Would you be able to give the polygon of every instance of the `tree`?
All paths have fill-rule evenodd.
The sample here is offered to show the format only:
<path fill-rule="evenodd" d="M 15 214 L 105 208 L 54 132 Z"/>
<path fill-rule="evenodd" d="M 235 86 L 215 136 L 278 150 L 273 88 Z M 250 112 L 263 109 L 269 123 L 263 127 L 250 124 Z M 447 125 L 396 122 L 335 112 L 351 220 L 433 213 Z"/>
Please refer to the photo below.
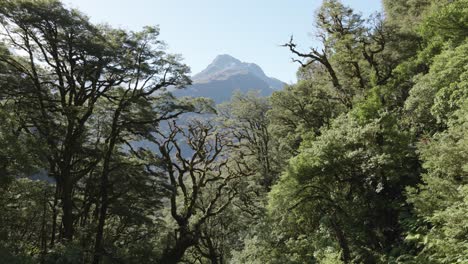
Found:
<path fill-rule="evenodd" d="M 258 184 L 266 190 L 269 189 L 281 169 L 275 156 L 275 143 L 271 135 L 269 128 L 269 120 L 267 113 L 271 107 L 267 99 L 259 96 L 253 92 L 245 94 L 235 93 L 230 102 L 220 105 L 218 109 L 223 128 L 229 131 L 235 138 L 242 149 L 240 159 L 245 160 L 248 165 L 250 170 L 258 172 Z"/>
<path fill-rule="evenodd" d="M 286 160 L 293 155 L 296 155 L 300 144 L 304 139 L 303 137 L 309 134 L 319 135 L 322 127 L 329 127 L 332 119 L 345 110 L 340 103 L 327 88 L 326 82 L 317 79 L 317 75 L 323 73 L 319 71 L 315 71 L 315 79 L 300 80 L 297 84 L 286 86 L 284 90 L 273 93 L 270 98 L 271 108 L 268 113 L 268 117 L 270 121 L 269 128 L 273 137 L 279 141 L 280 149 L 285 154 L 280 158 Z"/>
<path fill-rule="evenodd" d="M 466 66 L 468 63 L 468 56 L 466 56 L 468 49 L 468 44 L 465 42 L 452 50 L 447 50 L 433 58 L 434 62 L 432 64 L 429 72 L 424 75 L 416 77 L 417 82 L 410 91 L 410 95 L 405 103 L 406 110 L 411 121 L 417 130 L 431 134 L 445 129 L 448 121 L 453 113 L 462 106 L 468 96 L 467 92 L 468 82 L 468 70 Z"/>
<path fill-rule="evenodd" d="M 422 183 L 416 188 L 408 188 L 408 201 L 412 203 L 418 219 L 411 227 L 406 238 L 408 243 L 416 245 L 417 250 L 413 257 L 405 256 L 415 263 L 423 262 L 434 263 L 462 263 L 468 261 L 466 254 L 468 232 L 466 228 L 466 219 L 468 204 L 468 170 L 466 165 L 468 145 L 468 137 L 466 131 L 468 123 L 468 102 L 466 98 L 462 109 L 456 111 L 448 126 L 447 130 L 437 134 L 431 139 L 427 139 L 420 142 L 419 147 L 425 171 L 422 177 Z"/>
<path fill-rule="evenodd" d="M 56 239 L 57 220 L 61 219 L 60 239 L 65 242 L 73 240 L 78 219 L 83 215 L 75 211 L 75 192 L 84 179 L 100 169 L 98 201 L 94 201 L 98 213 L 99 223 L 96 227 L 94 263 L 99 263 L 102 249 L 101 244 L 108 206 L 108 182 L 116 148 L 122 143 L 122 139 L 132 137 L 137 139 L 155 129 L 160 121 L 169 119 L 195 108 L 190 102 L 180 103 L 164 91 L 168 86 L 181 87 L 190 82 L 186 74 L 189 68 L 178 62 L 178 57 L 164 53 L 164 44 L 158 39 L 159 29 L 150 26 L 139 32 L 129 32 L 91 24 L 86 17 L 75 10 L 66 9 L 59 1 L 4 1 L 0 6 L 0 15 L 3 28 L 1 38 L 17 51 L 26 56 L 14 56 L 3 52 L 0 60 L 22 76 L 28 85 L 20 86 L 8 94 L 8 98 L 18 103 L 22 125 L 34 137 L 48 147 L 44 152 L 48 164 L 44 168 L 56 182 L 56 195 L 53 206 L 51 241 L 52 247 Z M 97 115 L 97 108 L 105 108 L 110 118 Z M 61 215 L 54 209 L 61 202 Z"/>
<path fill-rule="evenodd" d="M 92 136 L 88 127 L 96 106 L 104 99 L 116 104 L 113 121 L 118 122 L 120 114 L 132 103 L 133 98 L 148 98 L 154 93 L 171 85 L 180 86 L 189 82 L 185 75 L 187 67 L 177 62 L 175 57 L 163 53 L 156 28 L 148 28 L 138 33 L 128 32 L 92 25 L 87 18 L 75 10 L 67 10 L 59 1 L 4 1 L 0 7 L 3 28 L 2 37 L 15 49 L 25 53 L 26 57 L 2 56 L 1 60 L 25 76 L 33 86 L 22 87 L 14 96 L 27 106 L 25 126 L 35 129 L 39 132 L 37 136 L 44 140 L 48 147 L 48 174 L 56 180 L 62 206 L 63 239 L 72 240 L 74 231 L 73 191 L 78 181 L 84 177 L 100 160 L 108 164 L 115 142 L 115 127 L 107 138 L 108 148 L 102 152 L 93 149 Z M 121 85 L 128 86 L 120 94 L 113 92 Z M 101 184 L 105 186 L 105 175 Z M 106 214 L 104 205 L 101 213 Z M 103 175 L 107 173 L 105 164 Z"/>
<path fill-rule="evenodd" d="M 165 243 L 166 245 L 159 262 L 164 263 L 176 263 L 182 259 L 187 249 L 198 245 L 204 236 L 203 227 L 209 221 L 225 211 L 239 191 L 237 187 L 239 182 L 245 176 L 244 169 L 245 165 L 240 161 L 231 160 L 227 150 L 235 144 L 226 132 L 220 131 L 209 122 L 196 120 L 188 122 L 185 129 L 174 122 L 169 123 L 169 131 L 156 133 L 151 141 L 157 146 L 158 154 L 145 151 L 140 155 L 153 161 L 147 165 L 147 170 L 157 177 L 164 177 L 166 181 L 164 186 L 168 193 L 169 216 L 176 227 L 169 227 L 168 239 Z"/>
<path fill-rule="evenodd" d="M 22 178 L 14 180 L 7 186 L 1 188 L 0 195 L 0 209 L 2 213 L 0 216 L 0 251 L 6 251 L 1 253 L 2 261 L 5 259 L 12 259 L 8 262 L 17 263 L 28 263 L 33 260 L 27 252 L 33 252 L 39 255 L 39 259 L 43 261 L 48 249 L 48 234 L 51 229 L 51 224 L 48 220 L 51 212 L 48 205 L 53 192 L 53 186 L 46 182 Z"/>
<path fill-rule="evenodd" d="M 321 135 L 316 138 L 312 137 L 302 143 L 299 154 L 291 160 L 290 165 L 270 194 L 271 215 L 278 221 L 300 226 L 295 236 L 301 234 L 318 238 L 324 233 L 333 247 L 339 252 L 344 263 L 355 261 L 366 263 L 383 262 L 390 248 L 397 246 L 402 238 L 402 229 L 399 223 L 399 215 L 409 209 L 404 204 L 403 186 L 414 184 L 417 179 L 417 161 L 411 146 L 411 134 L 399 131 L 393 116 L 388 115 L 361 125 L 351 116 L 342 116 L 336 119 L 330 129 L 324 129 Z"/>
<path fill-rule="evenodd" d="M 427 14 L 431 12 L 433 7 L 438 5 L 442 6 L 453 1 L 416 0 L 383 0 L 383 4 L 387 15 L 389 23 L 396 24 L 402 30 L 410 34 L 414 34 L 418 27 L 422 22 Z"/>
<path fill-rule="evenodd" d="M 334 97 L 338 98 L 341 103 L 349 109 L 353 107 L 354 102 L 363 98 L 367 90 L 373 86 L 386 84 L 392 75 L 392 71 L 398 64 L 402 57 L 390 52 L 391 47 L 396 47 L 398 40 L 392 37 L 394 32 L 392 27 L 387 26 L 380 15 L 375 16 L 366 21 L 350 8 L 335 0 L 324 1 L 317 14 L 316 19 L 319 39 L 323 49 L 311 48 L 309 52 L 301 52 L 298 48 L 292 37 L 288 43 L 284 44 L 297 58 L 292 60 L 300 63 L 303 68 L 315 63 L 321 65 L 327 74 L 334 90 Z"/>
<path fill-rule="evenodd" d="M 467 165 L 468 83 L 467 0 L 443 1 L 424 0 L 384 1 L 385 15 L 376 14 L 366 19 L 337 0 L 326 0 L 316 14 L 316 32 L 321 46 L 302 52 L 292 38 L 286 45 L 301 66 L 297 73 L 299 81 L 265 99 L 253 93 L 234 95 L 231 101 L 215 109 L 207 99 L 176 98 L 168 91 L 189 85 L 188 67 L 180 62 L 180 57 L 166 52 L 157 27 L 146 27 L 137 32 L 93 24 L 79 11 L 67 8 L 57 0 L 5 0 L 0 3 L 0 213 L 0 259 L 9 263 L 229 263 L 444 263 L 467 262 Z"/>
<path fill-rule="evenodd" d="M 449 42 L 450 44 L 455 46 L 460 44 L 465 40 L 468 35 L 465 30 L 468 25 L 468 14 L 464 8 L 468 3 L 466 0 L 459 0 L 455 1 L 433 1 L 435 6 L 432 11 L 427 14 L 421 22 L 420 31 L 423 38 L 431 42 L 439 42 L 443 45 L 444 42 Z"/>

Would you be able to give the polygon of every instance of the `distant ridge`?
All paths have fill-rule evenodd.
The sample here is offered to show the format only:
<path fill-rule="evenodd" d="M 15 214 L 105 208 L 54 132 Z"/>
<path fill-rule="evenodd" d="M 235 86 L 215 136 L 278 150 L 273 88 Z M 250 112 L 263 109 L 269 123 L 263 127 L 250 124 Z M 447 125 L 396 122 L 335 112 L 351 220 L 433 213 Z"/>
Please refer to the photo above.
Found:
<path fill-rule="evenodd" d="M 261 96 L 269 96 L 276 90 L 282 89 L 286 84 L 277 79 L 266 76 L 262 69 L 257 64 L 243 62 L 227 54 L 219 55 L 202 71 L 192 77 L 193 84 L 185 89 L 175 91 L 174 94 L 178 96 L 208 97 L 219 103 L 230 100 L 233 93 L 237 90 L 242 92 L 253 91 L 258 91 Z"/>

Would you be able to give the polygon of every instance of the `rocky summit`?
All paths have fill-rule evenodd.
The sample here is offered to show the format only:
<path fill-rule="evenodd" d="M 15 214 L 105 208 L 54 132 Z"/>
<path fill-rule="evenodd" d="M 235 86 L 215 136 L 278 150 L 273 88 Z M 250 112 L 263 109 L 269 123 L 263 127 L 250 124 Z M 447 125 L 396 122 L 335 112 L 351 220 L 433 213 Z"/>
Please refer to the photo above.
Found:
<path fill-rule="evenodd" d="M 243 62 L 227 54 L 219 55 L 202 71 L 192 77 L 193 84 L 185 89 L 174 91 L 175 96 L 207 97 L 212 99 L 217 103 L 221 103 L 229 100 L 235 91 L 247 92 L 248 91 L 256 91 L 263 96 L 268 96 L 276 90 L 282 89 L 285 83 L 275 78 L 268 77 L 260 67 L 256 64 Z"/>

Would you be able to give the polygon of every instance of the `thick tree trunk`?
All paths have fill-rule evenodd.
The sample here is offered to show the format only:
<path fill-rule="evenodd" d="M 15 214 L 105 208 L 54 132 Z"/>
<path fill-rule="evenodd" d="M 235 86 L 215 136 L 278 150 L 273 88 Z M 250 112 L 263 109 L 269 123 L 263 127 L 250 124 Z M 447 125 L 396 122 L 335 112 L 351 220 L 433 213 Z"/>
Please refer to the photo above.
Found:
<path fill-rule="evenodd" d="M 69 181 L 65 181 L 63 186 L 62 193 L 62 206 L 63 214 L 62 218 L 63 230 L 62 239 L 66 240 L 67 241 L 72 241 L 73 237 L 74 230 L 73 223 L 73 210 L 72 191 L 72 187 L 70 182 Z"/>
<path fill-rule="evenodd" d="M 69 120 L 67 128 L 67 132 L 64 143 L 63 157 L 63 161 L 61 161 L 60 170 L 60 176 L 62 184 L 61 194 L 62 196 L 62 206 L 63 214 L 62 218 L 63 228 L 63 234 L 62 238 L 68 242 L 73 240 L 74 227 L 73 226 L 73 187 L 74 183 L 72 175 L 72 162 L 73 156 L 75 152 L 75 147 L 77 140 L 76 136 L 74 135 L 75 123 L 74 119 L 70 119 L 68 116 Z"/>
<path fill-rule="evenodd" d="M 175 264 L 180 262 L 183 257 L 186 250 L 196 244 L 196 240 L 192 235 L 188 234 L 181 234 L 179 238 L 176 242 L 175 246 L 169 249 L 165 252 L 164 251 L 163 255 L 160 260 L 159 263 L 164 264 Z"/>

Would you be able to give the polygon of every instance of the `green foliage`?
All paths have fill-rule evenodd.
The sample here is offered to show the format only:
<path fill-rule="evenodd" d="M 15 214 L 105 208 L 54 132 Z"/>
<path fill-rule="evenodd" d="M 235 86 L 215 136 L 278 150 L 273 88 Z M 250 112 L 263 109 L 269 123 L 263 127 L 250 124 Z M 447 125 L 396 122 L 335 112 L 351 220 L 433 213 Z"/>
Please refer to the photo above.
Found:
<path fill-rule="evenodd" d="M 443 4 L 450 1 L 446 0 L 442 1 L 430 0 L 383 0 L 383 4 L 390 23 L 396 24 L 403 30 L 407 32 L 413 33 L 427 14 L 431 9 L 431 7 L 437 4 Z"/>
<path fill-rule="evenodd" d="M 13 181 L 8 187 L 3 189 L 0 193 L 0 210 L 3 214 L 0 214 L 0 246 L 3 250 L 11 252 L 9 257 L 14 259 L 15 257 L 22 258 L 26 256 L 36 256 L 42 254 L 43 249 L 41 244 L 44 232 L 50 232 L 51 225 L 47 220 L 51 213 L 48 207 L 49 198 L 52 196 L 53 188 L 46 183 L 27 179 L 18 179 Z"/>
<path fill-rule="evenodd" d="M 318 80 L 302 80 L 294 85 L 286 86 L 284 90 L 276 92 L 270 97 L 271 109 L 268 113 L 269 120 L 271 120 L 270 129 L 275 137 L 281 140 L 280 147 L 283 152 L 295 154 L 304 136 L 312 132 L 315 134 L 320 134 L 320 128 L 329 126 L 332 118 L 336 116 L 344 109 L 336 98 L 334 98 L 330 90 L 325 88 L 326 82 Z M 289 156 L 284 157 L 289 159 Z"/>
<path fill-rule="evenodd" d="M 423 139 L 419 146 L 424 167 L 426 171 L 422 177 L 423 183 L 416 188 L 408 188 L 408 200 L 414 205 L 416 214 L 422 219 L 421 225 L 417 226 L 410 231 L 406 239 L 411 243 L 416 243 L 422 250 L 414 257 L 415 261 L 431 263 L 463 263 L 468 261 L 466 253 L 468 249 L 468 236 L 466 216 L 468 212 L 468 168 L 466 164 L 468 157 L 468 137 L 466 132 L 468 127 L 468 100 L 465 100 L 464 107 L 454 113 L 454 120 L 450 121 L 447 130 L 437 134 L 431 139 Z"/>
<path fill-rule="evenodd" d="M 77 264 L 82 263 L 84 259 L 82 250 L 80 246 L 76 244 L 71 244 L 65 244 L 67 245 L 62 244 L 56 245 L 53 250 L 50 251 L 45 259 L 45 264 Z"/>
<path fill-rule="evenodd" d="M 168 90 L 189 85 L 188 68 L 178 56 L 166 53 L 157 27 L 146 27 L 136 32 L 91 23 L 86 16 L 56 0 L 5 0 L 0 2 L 0 165 L 0 262 L 17 263 L 217 263 L 467 263 L 468 167 L 468 40 L 468 0 L 384 0 L 385 15 L 378 14 L 366 18 L 336 0 L 325 0 L 316 14 L 316 31 L 321 44 L 304 54 L 292 40 L 285 45 L 303 66 L 298 72 L 299 82 L 274 93 L 270 98 L 263 98 L 254 93 L 235 94 L 231 101 L 216 108 L 207 99 L 175 98 Z M 186 113 L 211 113 L 198 119 Z"/>
<path fill-rule="evenodd" d="M 271 218 L 267 218 L 264 223 L 254 227 L 256 234 L 248 237 L 244 240 L 244 246 L 242 251 L 233 252 L 232 263 L 266 263 L 273 264 L 286 263 L 290 264 L 309 263 L 318 263 L 317 259 L 314 255 L 316 254 L 315 247 L 317 243 L 315 237 L 303 235 L 296 236 L 291 232 L 287 230 L 294 227 L 291 226 L 282 226 Z"/>
<path fill-rule="evenodd" d="M 254 91 L 246 94 L 235 93 L 230 102 L 222 104 L 218 107 L 222 128 L 231 132 L 232 136 L 240 143 L 241 153 L 240 159 L 242 159 L 251 170 L 257 172 L 256 181 L 252 187 L 260 186 L 268 190 L 277 177 L 281 169 L 281 157 L 278 156 L 277 143 L 271 134 L 270 123 L 270 118 L 266 115 L 271 108 L 270 103 L 267 98 L 260 97 Z"/>
<path fill-rule="evenodd" d="M 450 119 L 453 112 L 459 109 L 468 96 L 468 44 L 465 40 L 463 44 L 453 49 L 447 49 L 439 55 L 435 57 L 428 74 L 416 77 L 416 83 L 410 91 L 410 94 L 405 104 L 406 109 L 409 113 L 412 123 L 423 131 L 432 132 L 445 128 L 447 124 L 447 120 Z"/>
<path fill-rule="evenodd" d="M 0 247 L 0 258 L 3 263 L 14 264 L 32 264 L 36 262 L 30 257 L 25 255 L 17 256 L 13 255 L 10 249 L 4 248 L 1 245 Z"/>
<path fill-rule="evenodd" d="M 282 177 L 280 182 L 275 186 L 270 195 L 270 206 L 273 214 L 290 225 L 298 225 L 308 229 L 306 234 L 317 236 L 320 230 L 325 230 L 331 238 L 334 233 L 343 233 L 334 246 L 344 251 L 349 250 L 353 258 L 362 261 L 369 261 L 378 257 L 373 254 L 386 254 L 388 249 L 395 245 L 399 236 L 398 229 L 394 229 L 398 219 L 398 212 L 404 203 L 403 191 L 402 187 L 415 180 L 415 159 L 411 145 L 411 136 L 407 133 L 400 131 L 396 125 L 394 117 L 387 115 L 362 125 L 351 117 L 342 116 L 334 120 L 333 125 L 328 129 L 324 130 L 320 136 L 303 142 L 298 155 L 292 159 L 288 170 Z"/>
<path fill-rule="evenodd" d="M 351 113 L 358 120 L 362 123 L 366 123 L 368 121 L 379 117 L 382 111 L 386 111 L 383 105 L 383 100 L 382 89 L 379 87 L 375 87 L 369 90 L 367 97 L 363 100 L 357 104 Z"/>
<path fill-rule="evenodd" d="M 0 110 L 0 123 L 2 124 L 0 127 L 0 189 L 18 175 L 22 175 L 22 176 L 33 173 L 42 164 L 44 157 L 40 156 L 41 146 L 31 135 L 21 132 L 20 125 L 11 106 L 5 102 Z"/>
<path fill-rule="evenodd" d="M 455 0 L 457 1 L 452 1 L 442 6 L 437 8 L 432 12 L 422 21 L 421 29 L 419 30 L 421 35 L 427 40 L 442 42 L 451 42 L 452 45 L 458 45 L 468 37 L 467 29 L 468 25 L 468 1 L 464 0 Z"/>

